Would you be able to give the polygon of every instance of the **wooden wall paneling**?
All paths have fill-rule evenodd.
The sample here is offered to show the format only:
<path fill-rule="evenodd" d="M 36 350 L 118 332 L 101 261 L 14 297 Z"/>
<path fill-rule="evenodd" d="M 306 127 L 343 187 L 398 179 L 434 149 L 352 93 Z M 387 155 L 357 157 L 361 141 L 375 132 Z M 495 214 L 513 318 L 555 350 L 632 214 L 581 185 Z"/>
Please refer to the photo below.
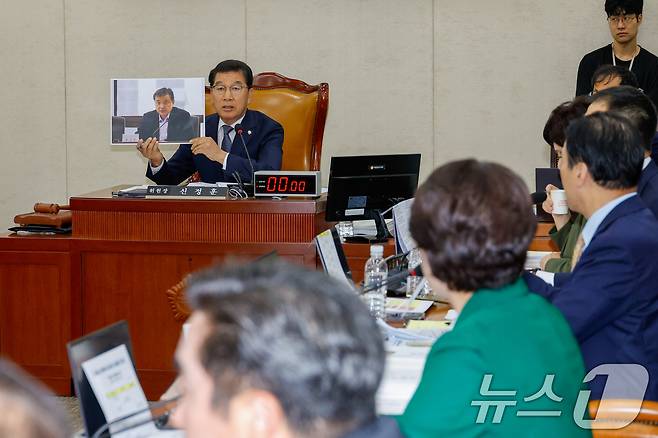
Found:
<path fill-rule="evenodd" d="M 159 212 L 108 212 L 76 211 L 74 215 L 74 232 L 76 237 L 82 238 L 116 240 L 180 241 L 217 242 L 307 242 L 315 236 L 316 227 L 314 215 L 298 214 L 244 213 L 240 214 L 220 213 L 177 213 L 163 214 Z"/>
<path fill-rule="evenodd" d="M 70 338 L 71 303 L 70 288 L 71 267 L 68 253 L 54 252 L 0 251 L 0 352 L 49 386 L 56 393 L 62 395 L 70 395 L 70 374 L 65 345 Z"/>
<path fill-rule="evenodd" d="M 534 251 L 546 251 L 559 252 L 559 249 L 555 243 L 550 239 L 549 232 L 552 227 L 553 227 L 553 223 L 539 222 L 537 228 L 535 236 L 529 247 L 529 250 Z"/>
<path fill-rule="evenodd" d="M 370 256 L 370 245 L 366 243 L 344 243 L 343 247 L 352 275 L 353 281 L 357 284 L 364 280 L 364 267 L 366 262 Z M 394 254 L 395 254 L 395 246 L 394 239 L 390 238 L 384 245 L 384 258 Z"/>
<path fill-rule="evenodd" d="M 74 243 L 81 256 L 82 327 L 85 334 L 125 318 L 129 323 L 135 355 L 136 366 L 147 396 L 151 399 L 157 399 L 175 377 L 173 362 L 175 348 L 181 331 L 182 321 L 176 321 L 167 292 L 190 273 L 214 263 L 218 263 L 232 258 L 238 261 L 251 260 L 275 250 L 283 257 L 297 263 L 315 267 L 315 249 L 313 244 L 221 244 L 158 242 L 122 242 L 87 240 L 81 239 Z"/>

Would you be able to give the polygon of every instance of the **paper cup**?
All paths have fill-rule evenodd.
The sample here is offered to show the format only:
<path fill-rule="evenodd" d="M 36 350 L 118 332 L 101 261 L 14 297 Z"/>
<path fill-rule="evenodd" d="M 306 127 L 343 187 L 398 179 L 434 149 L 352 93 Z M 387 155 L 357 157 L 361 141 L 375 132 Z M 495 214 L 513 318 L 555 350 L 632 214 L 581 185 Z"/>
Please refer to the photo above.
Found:
<path fill-rule="evenodd" d="M 553 210 L 552 214 L 560 215 L 563 214 L 568 214 L 569 210 L 567 202 L 566 193 L 564 190 L 558 189 L 550 191 L 550 195 L 553 203 Z"/>

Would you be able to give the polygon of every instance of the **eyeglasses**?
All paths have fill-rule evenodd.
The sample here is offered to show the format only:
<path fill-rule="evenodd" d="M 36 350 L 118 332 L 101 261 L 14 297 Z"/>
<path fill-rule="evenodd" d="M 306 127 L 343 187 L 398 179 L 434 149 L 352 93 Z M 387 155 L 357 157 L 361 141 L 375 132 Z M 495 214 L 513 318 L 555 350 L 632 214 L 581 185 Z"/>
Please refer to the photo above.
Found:
<path fill-rule="evenodd" d="M 232 96 L 236 96 L 240 95 L 244 89 L 248 88 L 248 86 L 235 84 L 228 87 L 221 85 L 216 85 L 211 88 L 213 92 L 219 95 L 225 95 L 226 91 L 229 90 Z"/>
<path fill-rule="evenodd" d="M 630 15 L 613 16 L 609 16 L 608 19 L 609 23 L 614 24 L 619 24 L 620 22 L 625 24 L 630 23 L 638 18 L 637 14 L 628 14 Z"/>

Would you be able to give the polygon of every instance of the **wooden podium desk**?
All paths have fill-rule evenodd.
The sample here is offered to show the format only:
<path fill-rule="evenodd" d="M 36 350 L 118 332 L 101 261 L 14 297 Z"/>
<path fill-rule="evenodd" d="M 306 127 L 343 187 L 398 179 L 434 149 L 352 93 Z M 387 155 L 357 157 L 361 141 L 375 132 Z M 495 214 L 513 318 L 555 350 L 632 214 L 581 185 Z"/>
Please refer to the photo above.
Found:
<path fill-rule="evenodd" d="M 112 198 L 114 188 L 70 198 L 73 220 L 73 235 L 64 237 L 27 237 L 12 235 L 0 237 L 0 352 L 46 383 L 59 394 L 71 394 L 70 375 L 65 345 L 68 341 L 122 319 L 129 323 L 138 374 L 149 399 L 158 398 L 174 378 L 173 356 L 182 325 L 176 318 L 166 291 L 177 286 L 188 273 L 227 258 L 253 259 L 273 251 L 286 258 L 316 268 L 315 236 L 330 226 L 324 220 L 326 197 L 279 200 L 177 200 Z"/>

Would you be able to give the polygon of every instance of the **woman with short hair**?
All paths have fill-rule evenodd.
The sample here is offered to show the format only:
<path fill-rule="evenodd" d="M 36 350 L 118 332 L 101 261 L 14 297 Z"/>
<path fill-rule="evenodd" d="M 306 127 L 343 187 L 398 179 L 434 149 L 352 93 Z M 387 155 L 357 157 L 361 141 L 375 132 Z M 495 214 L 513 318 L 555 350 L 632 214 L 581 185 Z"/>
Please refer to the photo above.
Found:
<path fill-rule="evenodd" d="M 490 436 L 577 437 L 590 435 L 588 430 L 580 429 L 573 420 L 573 412 L 584 375 L 583 361 L 577 342 L 561 313 L 544 299 L 530 292 L 521 276 L 528 247 L 534 236 L 536 225 L 527 188 L 521 178 L 501 165 L 473 160 L 451 162 L 436 169 L 418 191 L 413 205 L 410 228 L 423 257 L 423 270 L 433 290 L 448 295 L 453 308 L 460 313 L 452 331 L 437 339 L 428 356 L 421 381 L 405 412 L 398 420 L 403 433 L 410 438 L 446 436 Z"/>

